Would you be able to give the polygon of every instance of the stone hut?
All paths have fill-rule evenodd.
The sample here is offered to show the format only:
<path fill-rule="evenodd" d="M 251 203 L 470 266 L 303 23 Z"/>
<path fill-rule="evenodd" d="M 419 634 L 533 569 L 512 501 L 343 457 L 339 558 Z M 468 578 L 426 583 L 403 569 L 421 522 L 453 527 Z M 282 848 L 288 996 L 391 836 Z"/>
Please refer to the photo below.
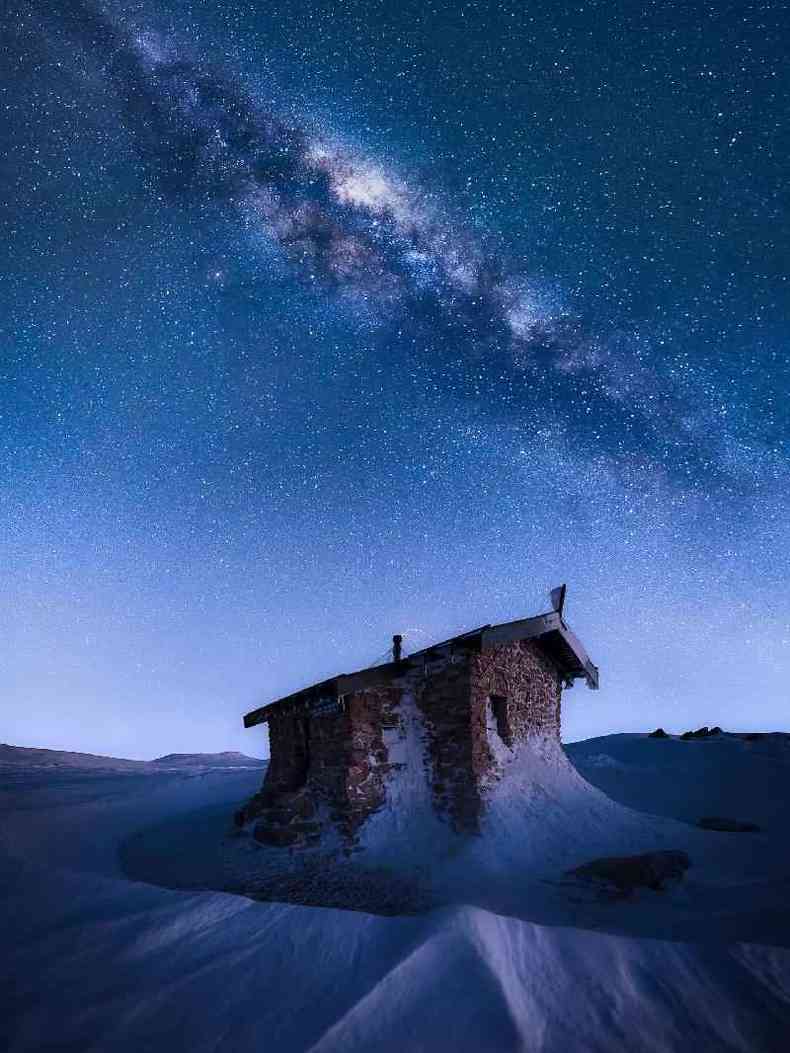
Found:
<path fill-rule="evenodd" d="M 561 690 L 582 677 L 590 688 L 598 688 L 598 670 L 565 622 L 561 610 L 498 625 L 485 625 L 401 658 L 399 637 L 395 637 L 393 661 L 351 673 L 339 675 L 272 702 L 245 715 L 245 728 L 269 723 L 270 759 L 262 788 L 236 816 L 241 825 L 256 820 L 255 838 L 274 845 L 311 845 L 330 835 L 353 848 L 367 820 L 387 805 L 391 787 L 407 767 L 421 769 L 407 773 L 411 779 L 423 780 L 434 811 L 458 833 L 477 833 L 485 805 L 485 789 L 497 775 L 497 758 L 536 737 L 559 744 Z M 419 747 L 404 750 L 405 738 L 416 739 Z"/>

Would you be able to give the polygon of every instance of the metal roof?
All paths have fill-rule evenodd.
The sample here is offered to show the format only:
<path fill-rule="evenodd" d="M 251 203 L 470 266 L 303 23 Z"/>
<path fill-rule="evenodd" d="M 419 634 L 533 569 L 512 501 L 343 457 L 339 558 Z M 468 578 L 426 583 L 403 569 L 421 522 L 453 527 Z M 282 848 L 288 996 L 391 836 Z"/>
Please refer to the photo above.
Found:
<path fill-rule="evenodd" d="M 581 643 L 568 627 L 559 612 L 553 611 L 546 614 L 496 625 L 487 624 L 432 645 L 406 656 L 399 662 L 392 662 L 366 668 L 353 673 L 340 674 L 273 701 L 244 715 L 244 728 L 249 728 L 265 722 L 274 710 L 304 703 L 327 696 L 335 697 L 389 681 L 397 675 L 402 675 L 410 665 L 446 650 L 469 648 L 479 650 L 488 645 L 500 644 L 522 639 L 533 639 L 555 663 L 564 679 L 569 682 L 583 677 L 590 688 L 597 689 L 599 685 L 599 671 L 590 659 Z"/>

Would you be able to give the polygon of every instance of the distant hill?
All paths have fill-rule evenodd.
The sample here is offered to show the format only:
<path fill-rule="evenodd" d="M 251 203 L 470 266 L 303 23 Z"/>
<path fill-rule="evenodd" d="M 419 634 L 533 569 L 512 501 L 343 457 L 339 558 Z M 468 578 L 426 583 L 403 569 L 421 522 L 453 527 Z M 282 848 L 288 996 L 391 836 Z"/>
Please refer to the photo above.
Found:
<path fill-rule="evenodd" d="M 148 763 L 155 766 L 172 768 L 177 767 L 209 766 L 218 767 L 259 767 L 267 762 L 258 758 L 254 758 L 237 751 L 226 751 L 221 753 L 203 754 L 169 754 L 155 759 Z"/>
<path fill-rule="evenodd" d="M 39 748 L 20 747 L 7 744 L 0 744 L 0 764 L 7 764 L 36 767 L 124 770 L 145 770 L 150 767 L 149 762 L 67 751 Z"/>
<path fill-rule="evenodd" d="M 143 772 L 157 770 L 197 767 L 262 767 L 266 762 L 258 758 L 249 757 L 237 751 L 230 751 L 207 754 L 170 754 L 151 761 L 143 761 L 52 749 L 20 747 L 7 744 L 0 744 L 0 765 L 8 765 L 32 767 L 67 768 Z"/>

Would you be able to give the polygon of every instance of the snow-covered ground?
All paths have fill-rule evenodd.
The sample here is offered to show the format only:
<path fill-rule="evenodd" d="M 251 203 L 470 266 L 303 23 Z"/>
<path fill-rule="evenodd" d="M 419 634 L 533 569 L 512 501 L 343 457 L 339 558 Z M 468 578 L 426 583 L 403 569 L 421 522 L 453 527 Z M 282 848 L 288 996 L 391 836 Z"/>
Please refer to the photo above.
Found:
<path fill-rule="evenodd" d="M 508 788 L 492 805 L 482 839 L 423 873 L 427 910 L 400 916 L 264 901 L 215 889 L 244 881 L 277 852 L 230 835 L 232 810 L 260 785 L 261 770 L 199 765 L 116 769 L 0 764 L 0 934 L 0 1049 L 20 1051 L 195 1051 L 469 1050 L 620 1051 L 783 1051 L 790 1046 L 790 852 L 786 831 L 790 778 L 790 745 L 784 736 L 749 741 L 729 736 L 689 742 L 622 735 L 573 744 L 567 751 L 587 783 L 551 753 L 527 772 L 515 757 Z M 603 897 L 566 881 L 563 870 L 608 850 L 641 851 L 667 847 L 687 851 L 693 863 L 683 883 L 662 893 L 646 890 L 628 899 Z M 703 815 L 724 815 L 760 823 L 759 833 L 732 834 L 698 830 L 690 824 Z M 397 834 L 408 845 L 408 828 Z"/>

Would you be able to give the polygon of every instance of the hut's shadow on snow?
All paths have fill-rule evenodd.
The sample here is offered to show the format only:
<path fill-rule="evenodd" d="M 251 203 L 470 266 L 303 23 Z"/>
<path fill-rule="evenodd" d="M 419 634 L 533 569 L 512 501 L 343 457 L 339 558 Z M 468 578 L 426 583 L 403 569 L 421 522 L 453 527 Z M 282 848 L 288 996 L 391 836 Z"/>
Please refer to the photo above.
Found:
<path fill-rule="evenodd" d="M 260 845 L 247 835 L 234 831 L 228 805 L 205 807 L 138 831 L 123 842 L 120 849 L 122 869 L 130 879 L 173 889 L 223 891 L 262 901 L 359 911 L 388 916 L 415 914 L 454 904 L 465 904 L 539 925 L 571 927 L 634 937 L 709 943 L 755 942 L 790 947 L 790 917 L 785 906 L 790 899 L 790 875 L 771 882 L 715 885 L 695 875 L 693 863 L 685 879 L 659 891 L 641 889 L 628 896 L 614 896 L 603 890 L 571 880 L 561 872 L 537 874 L 474 874 L 447 883 L 431 867 L 409 873 L 366 864 L 357 857 L 300 852 Z"/>
<path fill-rule="evenodd" d="M 201 809 L 140 830 L 120 844 L 121 867 L 130 879 L 175 889 L 210 890 L 239 894 L 255 900 L 344 909 L 389 916 L 423 913 L 448 901 L 432 888 L 428 872 L 396 873 L 384 867 L 368 866 L 341 853 L 310 852 L 260 845 L 245 831 L 234 830 L 227 805 Z"/>

